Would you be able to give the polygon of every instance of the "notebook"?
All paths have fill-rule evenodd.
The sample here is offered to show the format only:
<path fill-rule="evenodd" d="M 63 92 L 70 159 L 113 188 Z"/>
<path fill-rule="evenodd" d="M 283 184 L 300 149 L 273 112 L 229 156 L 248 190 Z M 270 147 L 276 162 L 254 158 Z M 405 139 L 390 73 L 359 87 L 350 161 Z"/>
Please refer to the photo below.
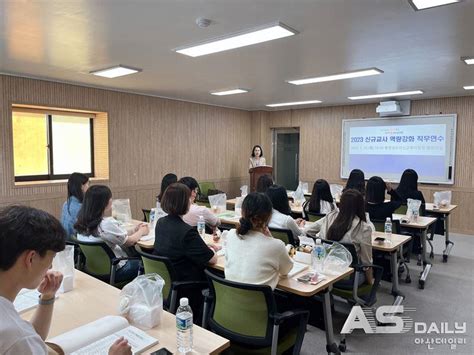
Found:
<path fill-rule="evenodd" d="M 297 262 L 294 262 L 293 267 L 288 274 L 288 277 L 292 277 L 301 272 L 309 268 L 309 265 Z"/>

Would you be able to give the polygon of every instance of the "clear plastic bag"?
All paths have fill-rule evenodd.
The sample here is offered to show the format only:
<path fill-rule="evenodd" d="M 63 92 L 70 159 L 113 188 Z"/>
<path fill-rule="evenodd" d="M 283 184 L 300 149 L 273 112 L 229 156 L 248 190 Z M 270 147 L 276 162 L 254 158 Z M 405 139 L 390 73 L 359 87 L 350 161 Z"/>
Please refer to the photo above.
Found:
<path fill-rule="evenodd" d="M 241 197 L 245 197 L 248 193 L 248 186 L 246 185 L 244 185 L 240 188 L 241 192 Z"/>
<path fill-rule="evenodd" d="M 449 207 L 451 204 L 452 192 L 450 191 L 439 191 L 441 192 L 436 192 L 433 194 L 434 198 L 434 207 L 437 208 Z"/>
<path fill-rule="evenodd" d="M 216 213 L 221 213 L 225 211 L 226 211 L 227 197 L 225 193 L 220 193 L 222 194 L 211 195 L 213 196 L 208 196 L 209 202 L 213 211 Z"/>
<path fill-rule="evenodd" d="M 305 201 L 305 199 L 303 189 L 301 181 L 297 189 L 293 194 L 293 198 L 295 206 L 301 206 Z"/>
<path fill-rule="evenodd" d="M 342 244 L 335 242 L 332 244 L 324 244 L 326 251 L 326 255 L 323 266 L 324 273 L 329 274 L 338 274 L 346 270 L 352 263 L 352 255 Z"/>
<path fill-rule="evenodd" d="M 160 324 L 163 311 L 163 301 L 162 290 L 165 283 L 161 276 L 155 273 L 140 275 L 124 287 L 120 293 L 119 310 L 119 314 L 127 318 L 132 324 L 144 329 L 150 329 Z"/>
<path fill-rule="evenodd" d="M 422 202 L 419 200 L 411 199 L 407 199 L 407 211 L 406 216 L 408 220 L 412 221 L 416 221 L 419 215 L 420 208 Z"/>
<path fill-rule="evenodd" d="M 59 289 L 60 293 L 64 293 L 72 290 L 74 285 L 74 270 L 75 272 L 74 263 L 74 246 L 68 244 L 65 249 L 61 252 L 57 253 L 53 260 L 52 265 L 53 270 L 61 272 L 63 275 L 63 280 Z"/>
<path fill-rule="evenodd" d="M 342 194 L 343 188 L 345 188 L 341 185 L 337 184 L 330 184 L 330 188 L 331 194 L 335 200 L 339 200 Z"/>
<path fill-rule="evenodd" d="M 112 217 L 119 221 L 126 223 L 131 221 L 132 217 L 130 205 L 130 200 L 128 199 L 114 199 L 112 202 Z"/>
<path fill-rule="evenodd" d="M 308 193 L 308 183 L 306 182 L 299 181 L 299 186 L 301 186 L 303 193 L 303 194 Z"/>
<path fill-rule="evenodd" d="M 241 214 L 242 204 L 245 197 L 238 197 L 236 198 L 235 209 L 235 214 L 239 216 L 241 216 Z"/>

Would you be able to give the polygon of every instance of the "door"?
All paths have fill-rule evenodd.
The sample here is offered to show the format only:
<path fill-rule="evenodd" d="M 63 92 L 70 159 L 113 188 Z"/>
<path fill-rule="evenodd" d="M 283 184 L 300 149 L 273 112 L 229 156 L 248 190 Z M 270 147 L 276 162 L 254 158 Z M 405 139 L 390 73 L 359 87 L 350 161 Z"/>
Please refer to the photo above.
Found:
<path fill-rule="evenodd" d="M 296 190 L 299 182 L 299 128 L 286 128 L 284 129 L 273 129 L 273 164 L 275 175 L 275 182 L 280 185 L 284 186 L 288 190 Z"/>

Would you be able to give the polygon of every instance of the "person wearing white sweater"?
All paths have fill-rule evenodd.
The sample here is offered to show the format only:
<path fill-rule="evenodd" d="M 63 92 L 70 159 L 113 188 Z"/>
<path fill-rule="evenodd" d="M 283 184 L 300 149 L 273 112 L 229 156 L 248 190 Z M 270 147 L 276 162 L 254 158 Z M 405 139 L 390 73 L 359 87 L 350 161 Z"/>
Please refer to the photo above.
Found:
<path fill-rule="evenodd" d="M 226 245 L 225 248 L 225 278 L 232 281 L 262 285 L 269 285 L 273 290 L 278 283 L 280 276 L 286 276 L 293 266 L 293 262 L 289 255 L 283 242 L 272 237 L 268 229 L 268 225 L 272 212 L 272 204 L 270 200 L 266 195 L 259 193 L 250 193 L 244 200 L 242 206 L 242 215 L 239 228 L 230 230 L 224 237 Z"/>

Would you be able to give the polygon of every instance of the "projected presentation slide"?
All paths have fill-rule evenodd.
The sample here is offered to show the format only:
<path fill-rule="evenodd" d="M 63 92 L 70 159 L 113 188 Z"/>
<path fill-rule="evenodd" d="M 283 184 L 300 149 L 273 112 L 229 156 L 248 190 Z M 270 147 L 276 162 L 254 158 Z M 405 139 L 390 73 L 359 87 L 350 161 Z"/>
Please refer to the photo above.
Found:
<path fill-rule="evenodd" d="M 421 181 L 430 182 L 448 183 L 453 180 L 454 152 L 454 145 L 452 141 L 454 136 L 455 123 L 432 120 L 426 123 L 422 122 L 418 123 L 416 119 L 393 119 L 377 120 L 349 120 L 344 122 L 343 133 L 343 154 L 341 172 L 342 177 L 346 177 L 352 169 L 361 169 L 366 173 L 366 177 L 377 175 L 392 181 L 397 180 L 405 169 L 411 168 L 417 171 Z"/>

